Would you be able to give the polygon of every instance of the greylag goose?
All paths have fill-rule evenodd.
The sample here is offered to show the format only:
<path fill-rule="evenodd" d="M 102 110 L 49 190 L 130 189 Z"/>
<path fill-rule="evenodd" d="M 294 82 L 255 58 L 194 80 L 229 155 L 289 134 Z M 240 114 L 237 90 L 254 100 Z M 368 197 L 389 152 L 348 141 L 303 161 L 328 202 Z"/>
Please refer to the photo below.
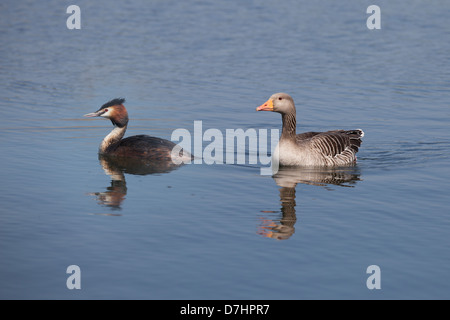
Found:
<path fill-rule="evenodd" d="M 191 159 L 192 157 L 189 153 L 179 148 L 179 153 L 175 152 L 172 155 L 172 150 L 177 145 L 171 141 L 146 135 L 136 135 L 122 139 L 126 131 L 129 119 L 127 110 L 123 104 L 126 99 L 118 98 L 110 101 L 101 106 L 96 112 L 83 115 L 86 117 L 102 117 L 110 120 L 115 127 L 103 140 L 99 148 L 99 154 L 106 156 L 130 157 L 138 159 L 158 161 L 170 161 L 180 163 L 186 159 Z M 174 159 L 173 156 L 177 157 L 178 159 Z"/>
<path fill-rule="evenodd" d="M 276 93 L 269 98 L 269 100 L 257 108 L 256 111 L 271 111 L 280 113 L 282 116 L 282 134 L 273 156 L 280 166 L 350 166 L 356 164 L 356 154 L 362 142 L 361 138 L 365 135 L 361 129 L 351 130 L 336 130 L 324 132 L 308 132 L 300 134 L 296 134 L 296 111 L 294 102 L 292 97 L 285 93 Z"/>

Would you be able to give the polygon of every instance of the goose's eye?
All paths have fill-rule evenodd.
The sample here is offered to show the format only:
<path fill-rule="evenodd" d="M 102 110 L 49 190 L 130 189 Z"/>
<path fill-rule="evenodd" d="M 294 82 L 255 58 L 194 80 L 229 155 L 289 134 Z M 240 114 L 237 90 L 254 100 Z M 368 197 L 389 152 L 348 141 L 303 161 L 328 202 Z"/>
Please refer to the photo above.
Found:
<path fill-rule="evenodd" d="M 282 100 L 284 98 L 280 97 L 279 96 L 278 100 Z"/>

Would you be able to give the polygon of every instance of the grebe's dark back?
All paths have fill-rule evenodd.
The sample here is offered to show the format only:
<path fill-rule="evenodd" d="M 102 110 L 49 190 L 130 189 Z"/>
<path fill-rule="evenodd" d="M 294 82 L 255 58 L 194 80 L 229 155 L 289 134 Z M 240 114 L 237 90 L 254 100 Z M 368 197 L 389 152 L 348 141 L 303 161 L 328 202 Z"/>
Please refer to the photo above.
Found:
<path fill-rule="evenodd" d="M 126 100 L 122 98 L 118 98 L 110 101 L 101 106 L 96 112 L 83 115 L 86 117 L 101 117 L 110 119 L 115 128 L 103 139 L 98 151 L 102 155 L 110 155 L 124 157 L 134 157 L 159 161 L 169 161 L 174 160 L 172 157 L 172 151 L 176 144 L 168 140 L 163 139 L 146 135 L 138 135 L 129 137 L 122 139 L 126 131 L 129 119 L 127 110 L 123 104 Z M 188 152 L 182 150 L 174 155 L 180 158 L 173 162 L 179 163 L 184 160 L 193 158 Z"/>

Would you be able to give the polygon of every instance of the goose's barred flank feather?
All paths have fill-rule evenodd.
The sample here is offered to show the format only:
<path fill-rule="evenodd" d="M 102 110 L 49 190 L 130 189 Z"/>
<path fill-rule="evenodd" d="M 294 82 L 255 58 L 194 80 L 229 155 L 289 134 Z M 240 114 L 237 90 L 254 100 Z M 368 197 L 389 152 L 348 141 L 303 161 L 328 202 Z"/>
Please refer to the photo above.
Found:
<path fill-rule="evenodd" d="M 351 149 L 352 153 L 356 153 L 361 144 L 361 138 L 363 134 L 362 130 L 351 130 L 347 131 L 341 130 L 335 130 L 321 133 L 314 136 L 311 140 L 311 147 L 312 147 L 320 151 L 325 156 L 335 157 L 343 153 L 346 149 Z"/>
<path fill-rule="evenodd" d="M 325 162 L 332 165 L 342 165 L 354 163 L 356 160 L 356 155 L 362 142 L 360 138 L 364 135 L 363 131 L 358 129 L 359 130 L 351 130 L 347 131 L 343 130 L 338 130 L 320 133 L 316 135 L 311 139 L 310 144 L 311 149 L 318 151 L 322 156 Z"/>

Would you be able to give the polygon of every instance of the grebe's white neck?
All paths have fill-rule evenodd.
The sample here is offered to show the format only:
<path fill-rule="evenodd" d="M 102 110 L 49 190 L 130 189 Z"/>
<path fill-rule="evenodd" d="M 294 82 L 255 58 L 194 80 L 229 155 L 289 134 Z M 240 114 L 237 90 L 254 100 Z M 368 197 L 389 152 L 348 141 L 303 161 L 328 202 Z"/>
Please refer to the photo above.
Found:
<path fill-rule="evenodd" d="M 119 126 L 115 126 L 113 130 L 104 138 L 99 148 L 99 153 L 102 154 L 106 154 L 114 150 L 123 137 L 126 131 L 127 127 L 127 125 L 120 127 Z"/>

